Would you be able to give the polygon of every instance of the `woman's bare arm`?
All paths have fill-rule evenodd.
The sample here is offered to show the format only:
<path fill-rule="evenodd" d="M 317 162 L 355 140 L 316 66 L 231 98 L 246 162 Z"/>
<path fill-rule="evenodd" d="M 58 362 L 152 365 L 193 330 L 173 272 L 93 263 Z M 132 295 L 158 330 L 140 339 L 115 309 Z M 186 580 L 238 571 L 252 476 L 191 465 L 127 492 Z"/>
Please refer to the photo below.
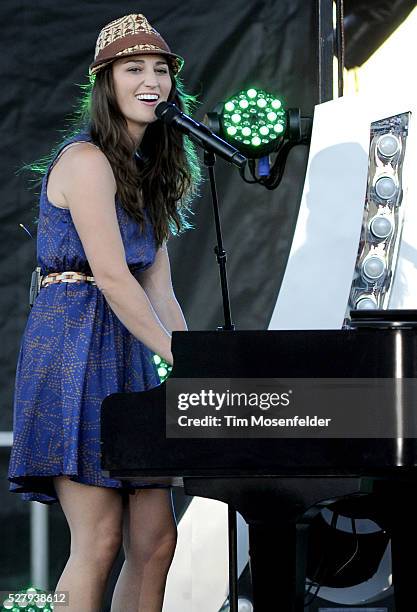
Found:
<path fill-rule="evenodd" d="M 172 285 L 169 258 L 166 245 L 163 245 L 157 252 L 153 265 L 144 271 L 136 273 L 136 277 L 140 283 L 151 303 L 158 317 L 166 329 L 170 332 L 187 330 L 185 319 L 180 306 L 175 296 Z"/>
<path fill-rule="evenodd" d="M 129 331 L 139 340 L 168 362 L 172 363 L 171 336 L 158 318 L 145 292 L 132 275 L 127 265 L 124 248 L 119 228 L 115 206 L 116 185 L 110 164 L 102 152 L 89 144 L 81 144 L 64 153 L 59 162 L 63 171 L 63 176 L 61 190 L 84 248 L 90 266 L 98 287 L 102 292 L 112 310 Z"/>

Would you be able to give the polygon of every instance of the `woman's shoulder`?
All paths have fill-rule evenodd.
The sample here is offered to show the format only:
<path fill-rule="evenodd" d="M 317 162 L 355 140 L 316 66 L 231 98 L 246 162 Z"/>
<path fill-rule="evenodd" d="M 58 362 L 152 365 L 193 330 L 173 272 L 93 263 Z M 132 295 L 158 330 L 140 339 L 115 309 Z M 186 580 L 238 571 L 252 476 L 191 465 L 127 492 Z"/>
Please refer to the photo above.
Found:
<path fill-rule="evenodd" d="M 52 166 L 56 164 L 67 151 L 71 151 L 73 155 L 83 155 L 85 151 L 96 151 L 98 157 L 102 156 L 103 154 L 98 146 L 94 143 L 90 134 L 87 130 L 83 130 L 76 133 L 67 138 L 60 144 L 56 150 Z"/>
<path fill-rule="evenodd" d="M 68 143 L 61 149 L 55 161 L 55 165 L 60 161 L 65 159 L 69 163 L 75 163 L 73 162 L 81 163 L 87 160 L 97 160 L 97 164 L 103 163 L 108 160 L 99 147 L 90 141 L 75 140 Z"/>
<path fill-rule="evenodd" d="M 99 147 L 94 144 L 90 139 L 84 139 L 80 137 L 71 139 L 64 143 L 59 152 L 49 172 L 49 179 L 47 183 L 47 196 L 50 201 L 56 203 L 60 207 L 67 207 L 66 198 L 67 192 L 71 191 L 75 184 L 90 184 L 99 181 L 105 181 L 109 186 L 115 184 L 113 173 L 106 157 Z"/>
<path fill-rule="evenodd" d="M 76 170 L 86 164 L 95 166 L 99 169 L 102 168 L 107 170 L 110 166 L 107 158 L 98 145 L 94 143 L 89 130 L 81 130 L 63 141 L 56 151 L 56 154 L 50 167 L 50 171 L 56 166 L 61 168 L 65 168 L 65 171 L 72 170 Z"/>

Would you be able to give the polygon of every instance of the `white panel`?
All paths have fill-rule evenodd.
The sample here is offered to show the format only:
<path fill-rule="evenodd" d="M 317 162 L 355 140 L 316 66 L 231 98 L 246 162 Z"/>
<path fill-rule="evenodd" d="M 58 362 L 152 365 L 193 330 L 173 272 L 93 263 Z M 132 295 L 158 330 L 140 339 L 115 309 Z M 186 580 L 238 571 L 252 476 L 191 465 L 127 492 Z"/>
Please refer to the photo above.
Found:
<path fill-rule="evenodd" d="M 341 327 L 344 319 L 358 248 L 365 199 L 370 133 L 370 124 L 379 119 L 407 111 L 414 111 L 411 121 L 413 133 L 416 113 L 415 96 L 402 92 L 401 101 L 387 99 L 386 95 L 375 98 L 353 97 L 342 98 L 316 106 L 308 165 L 298 219 L 289 258 L 281 288 L 271 320 L 269 329 L 337 329 Z M 416 271 L 417 225 L 413 219 L 414 237 L 413 256 L 408 252 L 408 260 Z M 406 269 L 401 263 L 402 276 L 409 273 L 410 263 Z M 411 227 L 404 232 L 404 239 L 413 233 Z M 409 293 L 416 295 L 413 287 Z M 402 281 L 399 275 L 397 285 Z"/>
<path fill-rule="evenodd" d="M 221 502 L 209 499 L 194 497 L 178 526 L 178 542 L 173 562 L 168 577 L 164 602 L 163 612 L 214 612 L 220 609 L 227 595 L 228 577 L 228 543 L 227 520 L 227 505 Z"/>
<path fill-rule="evenodd" d="M 168 577 L 163 612 L 215 612 L 220 609 L 228 594 L 228 548 L 227 505 L 218 501 L 194 496 L 178 526 L 178 543 L 173 562 Z M 244 571 L 249 559 L 249 546 L 248 527 L 241 515 L 237 513 L 237 545 L 238 577 Z"/>

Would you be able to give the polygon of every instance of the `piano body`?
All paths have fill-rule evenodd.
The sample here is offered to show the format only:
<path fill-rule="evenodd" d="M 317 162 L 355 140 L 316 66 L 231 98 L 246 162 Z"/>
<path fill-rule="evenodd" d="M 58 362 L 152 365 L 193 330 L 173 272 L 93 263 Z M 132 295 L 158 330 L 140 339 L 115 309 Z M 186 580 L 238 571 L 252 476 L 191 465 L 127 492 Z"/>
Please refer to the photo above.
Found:
<path fill-rule="evenodd" d="M 281 612 L 301 612 L 304 608 L 308 522 L 303 517 L 307 510 L 353 494 L 366 505 L 367 517 L 374 520 L 390 533 L 396 612 L 409 612 L 414 596 L 414 568 L 408 560 L 417 551 L 417 533 L 411 529 L 416 517 L 416 469 L 417 447 L 415 438 L 293 438 L 211 438 L 187 439 L 166 437 L 165 384 L 144 393 L 114 394 L 105 399 L 102 406 L 102 470 L 111 477 L 169 483 L 183 486 L 187 494 L 221 500 L 242 514 L 249 526 L 250 562 L 255 612 L 271 612 L 271 602 L 279 596 Z M 384 327 L 318 331 L 265 331 L 173 332 L 174 367 L 171 376 L 179 378 L 413 378 L 417 369 L 417 334 L 412 324 L 388 325 Z M 397 402 L 392 411 L 402 410 Z"/>

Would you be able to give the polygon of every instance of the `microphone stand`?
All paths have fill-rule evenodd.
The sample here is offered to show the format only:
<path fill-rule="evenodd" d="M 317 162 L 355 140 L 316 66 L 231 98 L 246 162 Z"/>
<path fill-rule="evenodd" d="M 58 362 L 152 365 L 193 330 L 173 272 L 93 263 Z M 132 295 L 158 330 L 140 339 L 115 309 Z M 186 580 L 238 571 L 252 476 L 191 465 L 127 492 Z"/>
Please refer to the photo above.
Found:
<path fill-rule="evenodd" d="M 217 240 L 217 244 L 214 249 L 219 267 L 224 317 L 224 325 L 218 328 L 219 331 L 233 331 L 235 327 L 231 319 L 231 312 L 228 287 L 226 265 L 227 255 L 223 247 L 221 227 L 218 203 L 217 191 L 215 177 L 214 167 L 216 159 L 215 154 L 210 150 L 204 147 L 204 164 L 208 170 L 211 190 L 214 217 Z"/>
<path fill-rule="evenodd" d="M 204 147 L 204 164 L 208 170 L 209 175 L 217 240 L 217 244 L 214 249 L 219 267 L 224 315 L 224 325 L 217 328 L 220 331 L 234 331 L 235 327 L 232 321 L 227 278 L 226 263 L 227 257 L 226 252 L 223 247 L 221 227 L 214 167 L 216 159 L 215 154 L 210 150 Z M 236 512 L 229 503 L 228 506 L 228 545 L 229 567 L 229 608 L 230 612 L 238 612 L 238 595 L 237 584 L 238 580 L 237 555 L 237 525 Z"/>

